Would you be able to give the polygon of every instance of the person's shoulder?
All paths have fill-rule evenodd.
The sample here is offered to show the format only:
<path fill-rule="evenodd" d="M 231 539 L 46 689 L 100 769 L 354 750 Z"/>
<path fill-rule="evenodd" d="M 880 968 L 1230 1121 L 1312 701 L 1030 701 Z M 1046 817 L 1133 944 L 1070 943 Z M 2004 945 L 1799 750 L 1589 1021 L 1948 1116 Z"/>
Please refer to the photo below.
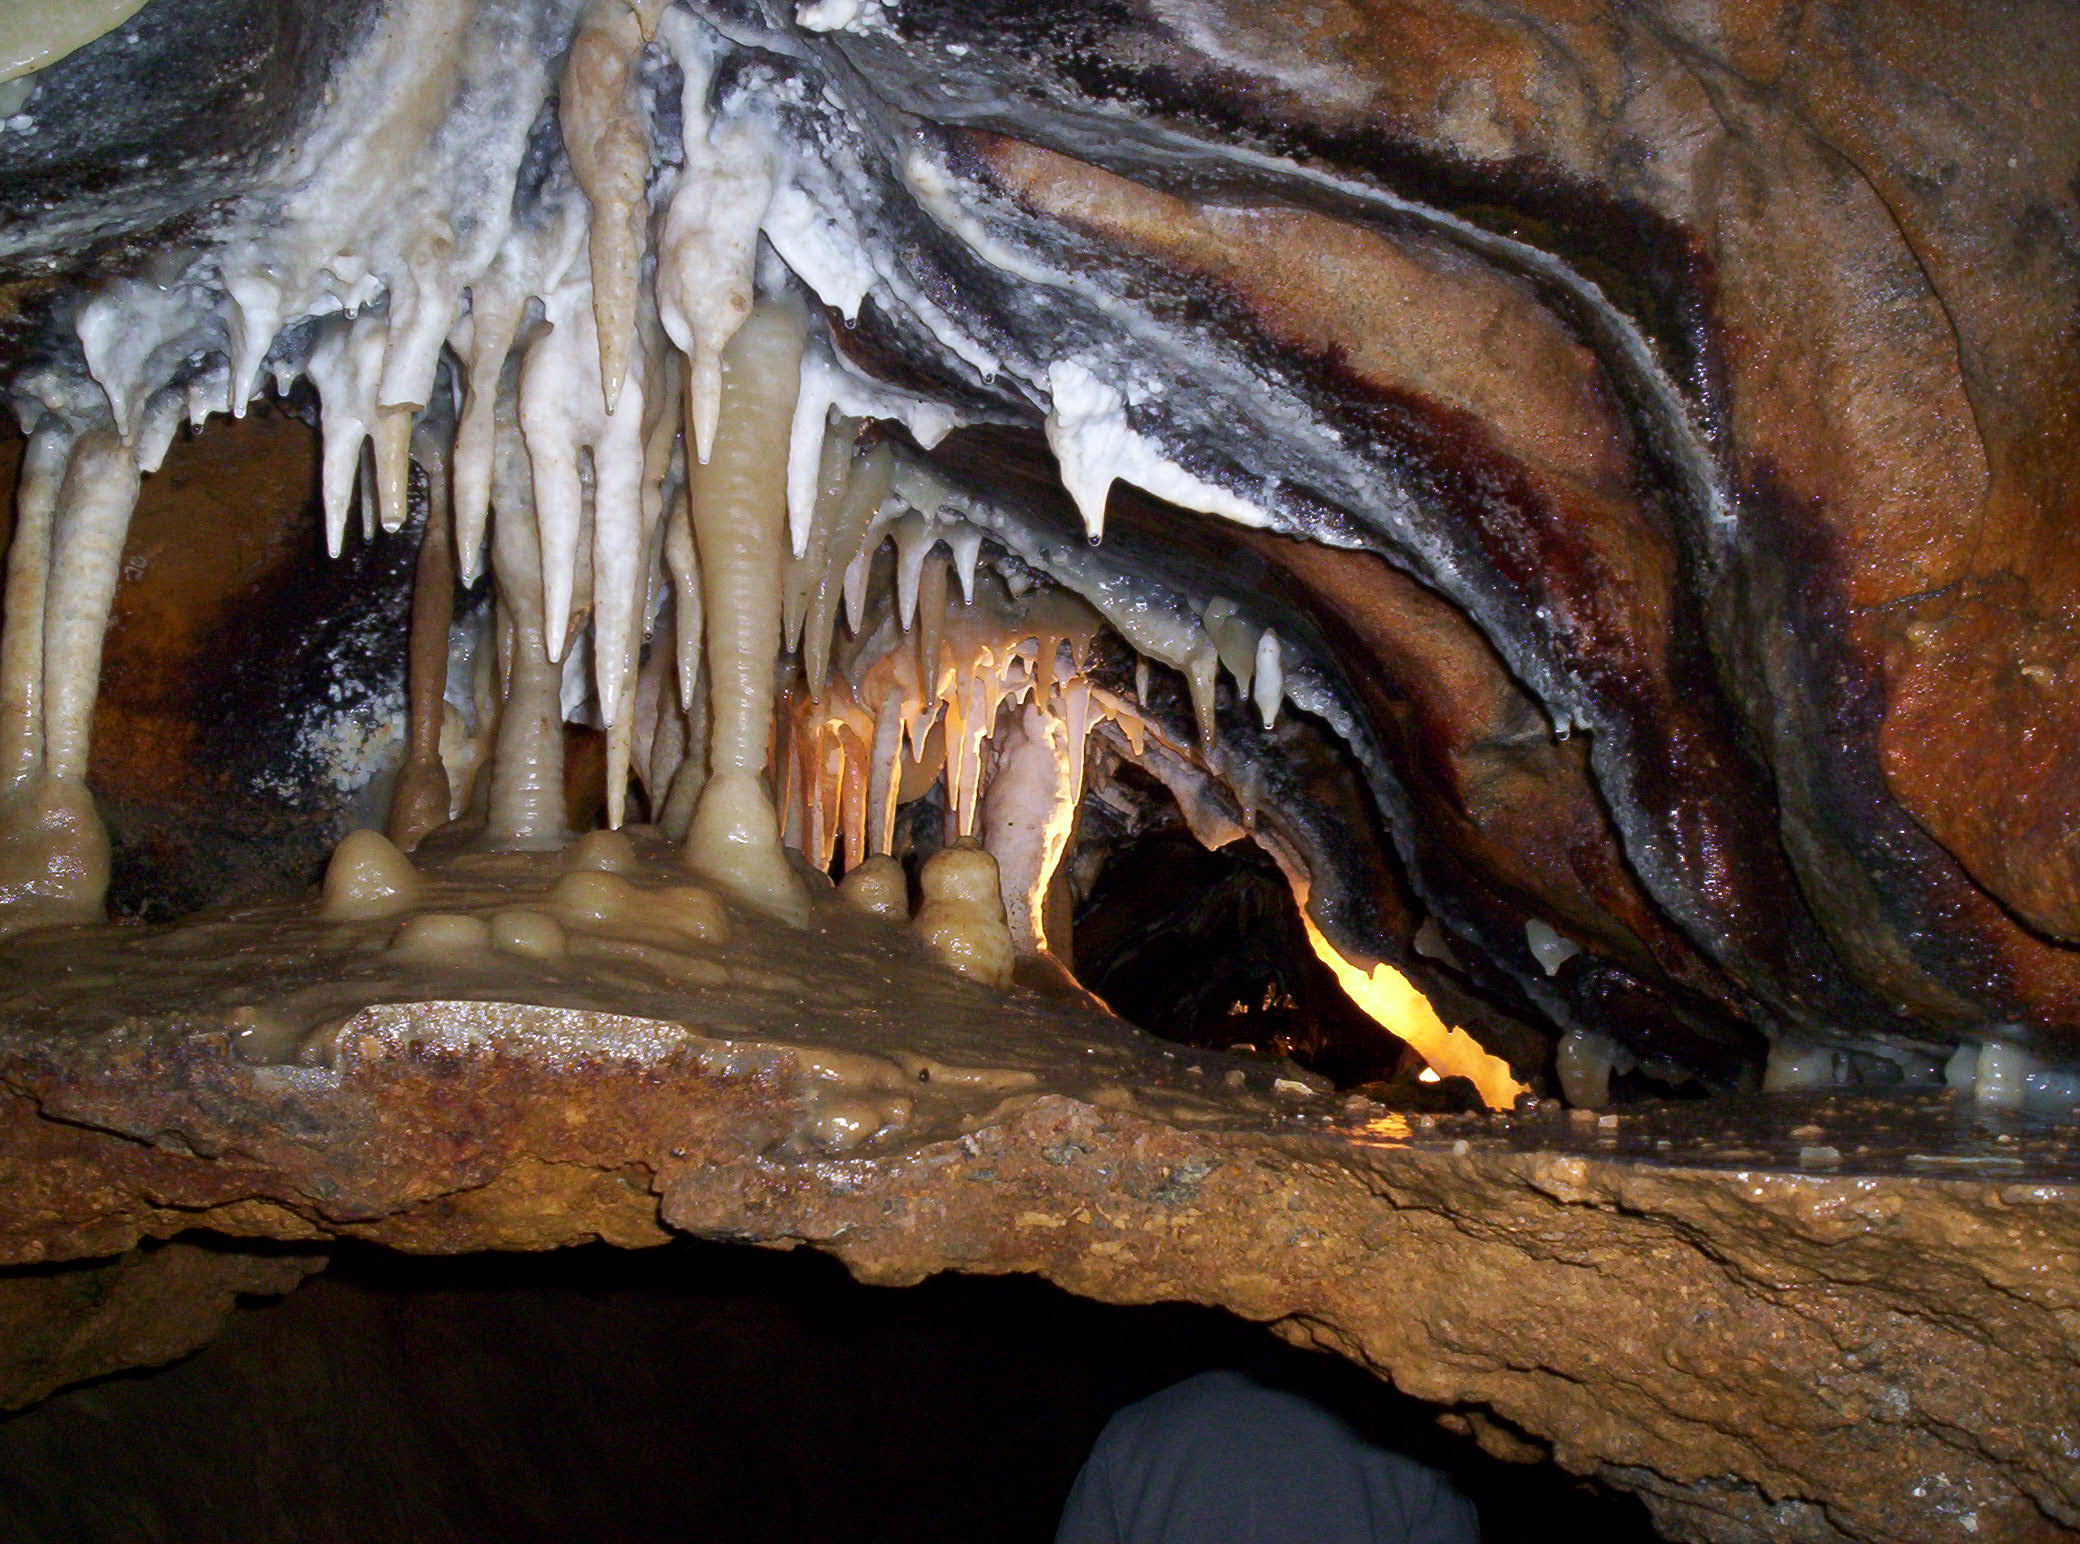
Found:
<path fill-rule="evenodd" d="M 1249 1374 L 1232 1368 L 1218 1368 L 1194 1375 L 1121 1409 L 1110 1424 L 1122 1434 L 1209 1427 L 1246 1431 L 1298 1425 L 1341 1429 L 1344 1423 L 1304 1396 L 1260 1381 Z"/>
<path fill-rule="evenodd" d="M 1231 1369 L 1221 1368 L 1196 1374 L 1124 1407 L 1114 1417 L 1115 1421 L 1130 1417 L 1137 1423 L 1165 1420 L 1192 1411 L 1258 1402 L 1271 1392 L 1244 1374 Z"/>

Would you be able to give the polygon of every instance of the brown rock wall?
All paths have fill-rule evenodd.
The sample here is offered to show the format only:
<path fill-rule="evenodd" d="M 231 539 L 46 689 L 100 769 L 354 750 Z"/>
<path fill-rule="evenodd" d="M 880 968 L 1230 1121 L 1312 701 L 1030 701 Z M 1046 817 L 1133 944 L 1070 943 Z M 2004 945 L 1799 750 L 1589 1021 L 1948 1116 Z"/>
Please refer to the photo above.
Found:
<path fill-rule="evenodd" d="M 2080 1522 L 2080 1471 L 2069 1445 L 2080 1366 L 2080 1178 L 2038 1137 L 1959 1140 L 1940 1099 L 1845 1173 L 1798 1172 L 1770 1122 L 1672 1157 L 1650 1111 L 1613 1126 L 1528 1116 L 1410 1123 L 1374 1110 L 1304 1101 L 1284 1120 L 1250 1112 L 1180 1125 L 1125 1086 L 1102 1098 L 976 1092 L 965 1135 L 832 1157 L 802 1150 L 805 1085 L 788 1047 L 740 1047 L 730 1073 L 625 1057 L 540 1059 L 408 1049 L 395 1013 L 342 1069 L 249 1067 L 200 1041 L 147 1062 L 95 1071 L 17 1045 L 0 1074 L 15 1091 L 1 1138 L 11 1171 L 36 1176 L 0 1206 L 7 1259 L 51 1261 L 108 1253 L 200 1226 L 243 1237 L 356 1238 L 421 1252 L 542 1248 L 597 1239 L 638 1246 L 676 1233 L 830 1249 L 866 1280 L 903 1284 L 941 1271 L 1032 1272 L 1107 1302 L 1210 1302 L 1343 1352 L 1421 1398 L 1473 1410 L 1499 1446 L 1528 1439 L 1569 1468 L 1642 1493 L 1675 1536 L 1709 1540 L 2053 1539 Z M 1854 1111 L 1820 1104 L 1780 1108 L 1854 1133 Z M 1917 1177 L 1899 1144 L 1930 1143 Z"/>

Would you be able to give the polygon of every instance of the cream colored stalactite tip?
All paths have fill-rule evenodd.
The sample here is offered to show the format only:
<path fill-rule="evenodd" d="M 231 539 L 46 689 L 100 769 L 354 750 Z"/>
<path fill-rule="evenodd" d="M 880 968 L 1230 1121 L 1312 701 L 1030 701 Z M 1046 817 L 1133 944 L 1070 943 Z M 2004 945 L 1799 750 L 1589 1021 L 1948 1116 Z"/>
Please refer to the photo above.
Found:
<path fill-rule="evenodd" d="M 420 891 L 420 876 L 408 857 L 382 833 L 365 829 L 350 833 L 335 849 L 323 881 L 323 915 L 333 920 L 362 920 L 394 915 L 411 907 Z"/>
<path fill-rule="evenodd" d="M 114 30 L 142 9 L 146 0 L 12 0 L 0 5 L 0 83 L 41 69 Z"/>
<path fill-rule="evenodd" d="M 998 866 L 987 850 L 963 841 L 940 851 L 927 860 L 920 873 L 922 900 L 915 922 L 920 936 L 939 961 L 959 974 L 987 985 L 1005 987 L 1011 983 L 1016 954 L 1003 909 Z"/>

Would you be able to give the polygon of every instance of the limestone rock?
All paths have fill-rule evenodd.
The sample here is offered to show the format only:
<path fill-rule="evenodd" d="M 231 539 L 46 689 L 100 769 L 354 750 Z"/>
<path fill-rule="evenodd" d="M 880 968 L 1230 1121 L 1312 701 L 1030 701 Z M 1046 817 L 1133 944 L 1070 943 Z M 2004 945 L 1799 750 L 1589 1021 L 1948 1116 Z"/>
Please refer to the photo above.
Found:
<path fill-rule="evenodd" d="M 1266 1070 L 1207 1055 L 1194 1075 L 1154 1044 L 1089 1023 L 1139 1076 L 1076 1092 L 938 1082 L 940 1114 L 836 1155 L 799 1146 L 823 1093 L 804 1068 L 820 1054 L 778 1043 L 736 1043 L 724 1065 L 687 1030 L 528 1009 L 563 1053 L 465 1048 L 471 1022 L 517 1024 L 510 1007 L 453 1004 L 367 1010 L 342 1037 L 364 1049 L 337 1068 L 250 1066 L 204 1035 L 105 1046 L 100 1057 L 9 1028 L 0 1047 L 0 1154 L 26 1182 L 0 1196 L 0 1260 L 47 1263 L 113 1254 L 199 1227 L 236 1238 L 362 1239 L 413 1252 L 538 1248 L 602 1239 L 637 1248 L 671 1235 L 814 1243 L 872 1282 L 911 1283 L 941 1270 L 1036 1273 L 1099 1300 L 1187 1299 L 1219 1305 L 1353 1357 L 1417 1396 L 1472 1413 L 1495 1448 L 1538 1454 L 1646 1497 L 1663 1527 L 1681 1539 L 1923 1542 L 1972 1517 L 1983 1538 L 2052 1539 L 2080 1521 L 2080 1468 L 2063 1448 L 2080 1371 L 2080 1172 L 2055 1136 L 1982 1133 L 1941 1095 L 1881 1116 L 1835 1095 L 1776 1101 L 1773 1117 L 1610 1116 L 1400 1117 L 1363 1103 L 1262 1098 Z M 44 1357 L 26 1391 L 165 1347 L 114 1335 L 90 1358 Z M 1847 1157 L 1839 1170 L 1799 1169 L 1801 1121 L 1823 1121 Z M 1668 1156 L 1669 1132 L 1693 1139 L 1683 1158 Z"/>

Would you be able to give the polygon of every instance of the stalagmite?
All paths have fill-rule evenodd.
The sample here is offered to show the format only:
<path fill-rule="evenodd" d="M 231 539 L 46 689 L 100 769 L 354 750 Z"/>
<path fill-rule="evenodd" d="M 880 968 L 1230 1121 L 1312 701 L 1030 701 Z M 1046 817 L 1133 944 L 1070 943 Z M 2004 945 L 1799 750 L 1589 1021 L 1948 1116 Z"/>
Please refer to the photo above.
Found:
<path fill-rule="evenodd" d="M 926 945 L 948 968 L 984 984 L 1001 987 L 1009 985 L 1015 958 L 1013 942 L 1005 921 L 996 862 L 987 851 L 971 843 L 957 843 L 932 855 L 923 865 L 919 877 L 921 901 L 914 924 Z"/>
<path fill-rule="evenodd" d="M 502 412 L 494 477 L 493 567 L 501 616 L 507 630 L 506 685 L 493 751 L 485 840 L 492 846 L 534 850 L 562 846 L 568 838 L 563 807 L 563 743 L 560 695 L 561 673 L 549 658 L 543 631 L 540 555 L 531 501 L 532 478 L 516 426 Z"/>
<path fill-rule="evenodd" d="M 608 829 L 594 829 L 579 836 L 566 852 L 564 862 L 569 869 L 621 874 L 633 873 L 640 863 L 634 846 L 625 833 Z"/>
<path fill-rule="evenodd" d="M 449 818 L 450 787 L 440 748 L 448 670 L 455 575 L 446 464 L 429 435 L 422 443 L 420 456 L 428 474 L 428 508 L 421 535 L 413 586 L 407 649 L 406 744 L 387 819 L 388 838 L 401 850 L 409 853 L 427 833 Z"/>
<path fill-rule="evenodd" d="M 545 913 L 526 908 L 509 908 L 495 913 L 487 919 L 489 942 L 494 949 L 523 958 L 552 963 L 565 959 L 569 950 L 567 933 L 559 921 Z"/>
<path fill-rule="evenodd" d="M 673 776 L 661 810 L 654 816 L 655 824 L 673 841 L 684 841 L 690 829 L 695 807 L 706 780 L 707 702 L 705 694 L 697 694 L 693 704 L 686 710 L 686 752 Z"/>
<path fill-rule="evenodd" d="M 901 863 L 886 854 L 877 853 L 868 857 L 859 865 L 848 870 L 838 887 L 839 896 L 856 909 L 887 920 L 900 922 L 909 920 L 908 880 Z"/>
<path fill-rule="evenodd" d="M 138 473 L 131 449 L 111 428 L 94 429 L 67 444 L 67 432 L 47 423 L 32 442 L 25 462 L 19 545 L 10 558 L 4 660 L 7 785 L 0 799 L 0 931 L 100 918 L 110 873 L 108 836 L 84 782 L 103 640 L 119 572 L 123 543 L 138 491 Z M 56 478 L 59 454 L 66 456 L 62 481 Z"/>
<path fill-rule="evenodd" d="M 336 847 L 324 875 L 322 913 L 335 920 L 362 920 L 395 915 L 415 903 L 422 887 L 417 869 L 400 849 L 381 833 L 365 829 L 349 833 Z"/>
<path fill-rule="evenodd" d="M 0 632 L 0 791 L 12 796 L 40 771 L 43 758 L 43 672 L 45 604 L 50 575 L 50 552 L 54 514 L 73 438 L 73 429 L 52 415 L 37 425 L 29 436 L 21 469 L 13 537 L 9 552 L 4 632 Z"/>
<path fill-rule="evenodd" d="M 786 512 L 784 474 L 803 339 L 802 314 L 789 304 L 761 303 L 729 343 L 722 360 L 722 401 L 711 459 L 689 472 L 693 518 L 705 601 L 706 653 L 710 700 L 709 771 L 687 839 L 688 863 L 755 907 L 796 922 L 806 920 L 806 896 L 781 847 L 775 811 L 762 777 L 773 703 L 781 611 L 781 575 Z"/>
<path fill-rule="evenodd" d="M 608 828 L 618 830 L 627 816 L 627 795 L 633 761 L 634 713 L 626 704 L 633 696 L 637 682 L 636 670 L 632 660 L 621 673 L 621 686 L 617 694 L 625 704 L 606 728 L 605 812 Z"/>
<path fill-rule="evenodd" d="M 395 958 L 434 968 L 449 967 L 489 951 L 492 942 L 487 920 L 471 914 L 447 912 L 424 912 L 407 917 L 395 930 L 387 950 Z"/>
<path fill-rule="evenodd" d="M 638 673 L 631 717 L 636 771 L 654 816 L 661 809 L 673 779 L 686 755 L 686 721 L 670 682 L 676 671 L 677 642 L 675 609 L 668 603 L 654 631 L 650 650 Z"/>

